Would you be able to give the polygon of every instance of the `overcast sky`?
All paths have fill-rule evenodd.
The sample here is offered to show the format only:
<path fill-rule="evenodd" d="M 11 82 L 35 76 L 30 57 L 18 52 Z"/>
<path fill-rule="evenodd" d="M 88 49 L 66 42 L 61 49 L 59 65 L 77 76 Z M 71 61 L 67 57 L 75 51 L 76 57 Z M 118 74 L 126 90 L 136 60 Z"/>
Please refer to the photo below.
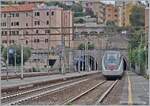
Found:
<path fill-rule="evenodd" d="M 116 0 L 99 0 L 102 1 L 104 3 L 108 4 L 112 3 L 110 4 L 115 4 L 115 1 L 118 1 Z M 118 0 L 119 1 L 140 1 L 138 0 Z M 145 3 L 146 0 L 140 0 L 142 3 Z"/>

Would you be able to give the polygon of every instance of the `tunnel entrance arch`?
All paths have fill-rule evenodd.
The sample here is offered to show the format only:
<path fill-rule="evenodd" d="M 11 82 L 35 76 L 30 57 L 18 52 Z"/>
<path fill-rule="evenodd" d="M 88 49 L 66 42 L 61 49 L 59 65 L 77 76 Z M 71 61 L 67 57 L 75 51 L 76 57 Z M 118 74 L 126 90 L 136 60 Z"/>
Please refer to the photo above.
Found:
<path fill-rule="evenodd" d="M 125 71 L 129 69 L 129 65 L 126 57 L 124 55 L 123 58 L 123 68 Z"/>
<path fill-rule="evenodd" d="M 88 55 L 86 55 L 82 56 L 78 57 L 78 58 L 75 63 L 75 67 L 76 69 L 74 70 L 79 71 L 87 71 L 85 70 L 89 71 L 92 70 L 90 71 L 95 70 L 97 70 L 97 63 L 96 59 L 92 56 Z"/>

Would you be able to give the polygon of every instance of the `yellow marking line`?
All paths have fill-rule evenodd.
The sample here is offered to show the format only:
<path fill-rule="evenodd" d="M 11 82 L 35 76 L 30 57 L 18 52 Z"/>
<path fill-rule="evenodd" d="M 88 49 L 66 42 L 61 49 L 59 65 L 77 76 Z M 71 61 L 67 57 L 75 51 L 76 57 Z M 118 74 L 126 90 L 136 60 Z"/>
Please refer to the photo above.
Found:
<path fill-rule="evenodd" d="M 128 73 L 127 71 L 128 81 L 128 104 L 131 105 L 133 104 L 132 95 L 132 91 L 130 78 Z"/>

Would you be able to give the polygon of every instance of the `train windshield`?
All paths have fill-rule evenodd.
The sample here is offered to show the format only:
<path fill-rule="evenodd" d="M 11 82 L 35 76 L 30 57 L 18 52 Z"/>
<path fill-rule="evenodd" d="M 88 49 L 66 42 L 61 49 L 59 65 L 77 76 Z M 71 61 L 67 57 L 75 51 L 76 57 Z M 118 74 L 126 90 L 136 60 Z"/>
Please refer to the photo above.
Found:
<path fill-rule="evenodd" d="M 107 53 L 104 58 L 104 62 L 106 67 L 107 65 L 112 64 L 119 65 L 120 61 L 120 57 L 119 53 Z"/>

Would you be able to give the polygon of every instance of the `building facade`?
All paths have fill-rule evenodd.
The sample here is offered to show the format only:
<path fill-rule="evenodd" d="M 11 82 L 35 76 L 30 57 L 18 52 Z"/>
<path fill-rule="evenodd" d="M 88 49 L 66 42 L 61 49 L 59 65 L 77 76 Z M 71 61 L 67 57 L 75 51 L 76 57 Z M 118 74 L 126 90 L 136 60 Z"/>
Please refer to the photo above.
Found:
<path fill-rule="evenodd" d="M 43 66 L 47 65 L 47 60 L 49 57 L 49 53 L 51 50 L 55 50 L 58 48 L 62 47 L 62 41 L 65 41 L 64 46 L 69 48 L 72 44 L 73 24 L 73 16 L 71 11 L 69 10 L 63 10 L 62 8 L 56 7 L 48 7 L 44 4 L 42 4 L 38 5 L 30 3 L 32 4 L 24 4 L 8 6 L 1 8 L 1 26 L 2 32 L 1 30 L 2 40 L 2 44 L 6 47 L 14 44 L 21 45 L 23 44 L 23 46 L 28 47 L 32 49 L 32 55 L 28 62 L 26 64 L 31 67 L 33 66 L 37 67 L 38 66 Z"/>
<path fill-rule="evenodd" d="M 31 4 L 24 4 L 22 5 L 18 5 L 7 7 L 3 7 L 1 10 L 1 21 L 2 33 L 1 31 L 2 37 L 2 43 L 6 46 L 7 46 L 9 42 L 9 45 L 22 43 L 25 46 L 27 46 L 33 49 L 40 49 L 55 48 L 60 45 L 61 45 L 62 36 L 64 35 L 66 42 L 65 41 L 66 46 L 69 46 L 69 40 L 73 39 L 72 38 L 72 25 L 73 27 L 72 18 L 72 12 L 68 10 L 68 11 L 63 10 L 62 8 L 54 7 L 47 7 L 47 6 L 43 4 L 39 5 Z M 23 41 L 20 40 L 22 39 L 21 37 L 23 36 Z"/>
<path fill-rule="evenodd" d="M 115 5 L 118 9 L 118 25 L 121 26 L 130 26 L 131 25 L 129 17 L 130 17 L 132 9 L 134 5 L 138 5 L 138 1 L 134 0 L 130 0 L 126 1 L 117 1 L 116 0 Z"/>
<path fill-rule="evenodd" d="M 147 34 L 149 30 L 149 26 L 150 22 L 149 23 L 150 15 L 150 8 L 148 7 L 146 8 L 145 9 L 145 31 Z"/>
<path fill-rule="evenodd" d="M 94 16 L 95 14 L 97 18 L 97 23 L 99 24 L 103 24 L 105 21 L 105 4 L 99 1 L 90 1 L 86 0 L 88 1 L 81 1 L 81 5 L 82 5 L 85 12 L 88 11 L 93 11 L 94 12 Z"/>
<path fill-rule="evenodd" d="M 118 23 L 118 9 L 112 4 L 107 4 L 105 8 L 105 23 L 107 23 L 109 21 L 114 21 L 117 25 Z"/>

